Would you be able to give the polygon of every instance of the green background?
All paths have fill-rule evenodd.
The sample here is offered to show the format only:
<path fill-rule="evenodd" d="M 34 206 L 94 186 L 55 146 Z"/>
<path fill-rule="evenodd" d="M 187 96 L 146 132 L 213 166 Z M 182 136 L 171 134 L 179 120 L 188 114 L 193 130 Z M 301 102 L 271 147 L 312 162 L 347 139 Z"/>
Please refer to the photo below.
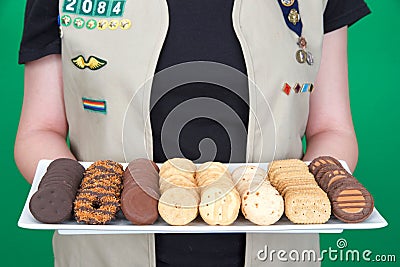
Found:
<path fill-rule="evenodd" d="M 355 175 L 373 194 L 376 206 L 389 223 L 386 228 L 377 230 L 360 230 L 346 231 L 341 234 L 321 234 L 321 249 L 336 248 L 336 239 L 345 238 L 348 243 L 348 249 L 371 250 L 375 254 L 396 254 L 396 259 L 400 261 L 399 243 L 400 239 L 399 191 L 400 183 L 399 167 L 400 131 L 400 99 L 399 95 L 400 79 L 400 22 L 399 18 L 400 0 L 382 0 L 376 1 L 366 0 L 373 13 L 349 29 L 349 71 L 351 102 L 354 121 L 359 143 L 360 156 Z M 0 13 L 0 25 L 2 33 L 0 45 L 0 63 L 1 117 L 3 121 L 0 130 L 0 158 L 1 170 L 0 177 L 3 184 L 0 188 L 1 192 L 1 248 L 0 266 L 52 266 L 51 232 L 19 229 L 16 224 L 30 187 L 16 169 L 13 157 L 13 146 L 18 123 L 23 94 L 23 66 L 17 65 L 18 52 L 22 29 L 25 0 L 1 0 Z M 331 262 L 324 260 L 323 266 L 351 265 L 355 263 Z M 369 263 L 373 265 L 379 265 L 384 263 Z M 395 263 L 385 263 L 394 267 Z M 367 263 L 359 263 L 362 267 Z"/>

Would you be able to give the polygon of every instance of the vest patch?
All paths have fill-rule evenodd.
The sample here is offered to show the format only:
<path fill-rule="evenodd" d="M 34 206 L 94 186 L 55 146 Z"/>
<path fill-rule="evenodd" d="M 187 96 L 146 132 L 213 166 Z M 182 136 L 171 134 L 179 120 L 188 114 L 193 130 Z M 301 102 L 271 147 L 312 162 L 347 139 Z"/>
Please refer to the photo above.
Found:
<path fill-rule="evenodd" d="M 73 20 L 72 19 L 69 15 L 62 15 L 59 19 L 59 25 L 66 27 L 68 27 L 72 25 L 77 29 L 84 29 L 85 25 L 87 30 L 92 30 L 96 29 L 100 30 L 104 30 L 107 29 L 114 30 L 118 29 L 127 30 L 131 28 L 132 24 L 131 20 L 127 19 L 120 19 L 122 20 L 114 19 L 109 20 L 105 19 L 101 19 L 97 20 L 92 18 L 87 20 L 81 17 L 78 17 Z"/>
<path fill-rule="evenodd" d="M 65 13 L 76 14 L 76 15 L 98 17 L 122 17 L 124 13 L 125 8 L 126 0 L 64 0 L 62 11 Z"/>
<path fill-rule="evenodd" d="M 82 55 L 80 55 L 76 57 L 72 59 L 71 58 L 72 63 L 78 68 L 82 70 L 86 68 L 88 68 L 93 71 L 96 70 L 98 70 L 104 67 L 107 63 L 107 61 L 94 56 L 90 56 L 87 61 L 86 61 Z"/>
<path fill-rule="evenodd" d="M 106 101 L 104 100 L 98 100 L 86 98 L 83 97 L 82 99 L 84 111 L 85 110 L 96 112 L 99 112 L 105 114 L 106 114 L 107 110 Z"/>
<path fill-rule="evenodd" d="M 63 15 L 60 20 L 59 24 L 63 25 L 61 26 L 65 26 L 67 27 L 71 25 L 72 21 L 71 17 L 68 15 Z"/>

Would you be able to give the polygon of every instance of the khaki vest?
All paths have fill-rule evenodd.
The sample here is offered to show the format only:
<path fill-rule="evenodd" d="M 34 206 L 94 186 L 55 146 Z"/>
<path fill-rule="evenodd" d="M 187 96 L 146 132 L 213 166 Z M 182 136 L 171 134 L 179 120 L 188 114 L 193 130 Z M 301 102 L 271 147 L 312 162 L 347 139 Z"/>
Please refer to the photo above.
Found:
<path fill-rule="evenodd" d="M 95 12 L 91 16 L 83 15 L 96 1 L 82 0 L 82 5 L 75 10 L 78 14 L 70 13 L 74 1 L 60 0 L 60 10 L 62 38 L 62 54 L 65 103 L 72 151 L 79 160 L 90 161 L 109 159 L 124 162 L 140 157 L 152 158 L 152 136 L 149 112 L 151 85 L 157 62 L 168 28 L 168 8 L 166 0 L 125 0 L 123 17 L 97 17 Z M 310 92 L 285 94 L 282 89 L 285 83 L 292 87 L 314 82 L 320 65 L 323 35 L 323 14 L 327 0 L 298 0 L 303 27 L 303 35 L 307 40 L 307 50 L 313 52 L 314 65 L 297 63 L 295 56 L 298 36 L 288 28 L 284 21 L 278 2 L 274 0 L 235 0 L 232 17 L 234 28 L 242 48 L 248 73 L 250 110 L 246 157 L 248 162 L 266 162 L 276 159 L 302 157 L 302 139 L 307 124 Z M 55 262 L 57 266 L 155 266 L 154 235 L 116 235 L 60 236 L 55 233 L 54 242 Z M 288 248 L 293 249 L 313 249 L 319 252 L 318 235 L 260 234 L 247 234 L 246 253 L 246 266 L 262 266 L 266 263 L 257 260 L 257 252 L 267 245 L 272 249 Z M 121 24 L 114 25 L 114 20 L 119 23 L 124 19 L 129 19 L 132 25 L 123 30 Z M 93 12 L 104 11 L 97 6 L 93 6 Z M 63 21 L 63 15 L 68 15 L 70 20 Z M 98 24 L 106 25 L 105 29 L 100 30 Z M 89 24 L 90 18 L 96 21 Z M 280 266 L 288 263 L 275 263 Z M 127 260 L 127 255 L 133 256 Z"/>

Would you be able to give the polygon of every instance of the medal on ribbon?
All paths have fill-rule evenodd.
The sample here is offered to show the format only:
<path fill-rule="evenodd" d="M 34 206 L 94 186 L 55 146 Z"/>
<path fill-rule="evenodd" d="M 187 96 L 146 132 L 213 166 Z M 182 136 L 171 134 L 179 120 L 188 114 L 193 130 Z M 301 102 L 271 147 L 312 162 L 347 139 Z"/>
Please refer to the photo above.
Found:
<path fill-rule="evenodd" d="M 309 65 L 313 65 L 314 61 L 313 56 L 311 52 L 307 51 L 307 42 L 304 36 L 302 36 L 302 30 L 303 26 L 301 18 L 298 4 L 298 0 L 277 0 L 281 8 L 285 22 L 289 29 L 296 33 L 298 37 L 297 44 L 299 48 L 295 54 L 296 61 L 301 64 L 307 63 Z"/>

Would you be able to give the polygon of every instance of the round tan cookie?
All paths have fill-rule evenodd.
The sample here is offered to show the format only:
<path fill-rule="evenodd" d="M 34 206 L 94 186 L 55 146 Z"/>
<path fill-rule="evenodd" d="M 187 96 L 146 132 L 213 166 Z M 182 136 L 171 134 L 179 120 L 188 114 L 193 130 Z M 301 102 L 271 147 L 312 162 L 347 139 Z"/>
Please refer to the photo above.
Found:
<path fill-rule="evenodd" d="M 195 184 L 188 180 L 184 178 L 183 178 L 175 177 L 177 178 L 166 180 L 160 181 L 160 190 L 161 194 L 162 194 L 170 188 L 177 187 L 185 188 L 189 188 L 197 190 L 197 186 Z"/>
<path fill-rule="evenodd" d="M 273 224 L 278 221 L 281 217 L 284 211 L 284 203 L 283 199 L 281 195 L 279 195 L 278 191 L 271 186 L 266 184 L 259 187 L 255 192 L 250 193 L 249 191 L 245 192 L 242 196 L 242 204 L 241 209 L 243 214 L 245 218 L 256 224 L 261 225 L 269 225 Z"/>
<path fill-rule="evenodd" d="M 174 159 L 170 159 L 163 164 L 160 169 L 159 175 L 165 177 L 163 176 L 168 176 L 174 174 L 182 174 L 182 175 L 194 178 L 197 167 L 196 166 L 193 162 L 187 159 L 181 158 L 172 158 Z"/>
<path fill-rule="evenodd" d="M 266 178 L 267 174 L 267 172 L 263 169 L 259 167 L 251 165 L 245 165 L 237 168 L 232 172 L 232 178 L 235 183 L 243 180 L 243 177 L 246 181 L 248 177 L 252 177 L 261 176 L 263 179 Z"/>
<path fill-rule="evenodd" d="M 237 191 L 233 188 L 232 190 L 228 191 L 226 189 L 214 186 L 203 191 L 201 195 L 201 200 L 199 208 L 200 214 L 203 219 L 207 224 L 212 225 L 229 225 L 233 223 L 236 219 L 238 215 L 240 206 L 240 197 Z"/>
<path fill-rule="evenodd" d="M 232 180 L 229 172 L 224 172 L 212 171 L 210 172 L 204 172 L 201 176 L 197 176 L 196 179 L 198 185 L 202 186 L 208 181 L 215 181 L 225 179 L 229 179 L 231 182 Z"/>
<path fill-rule="evenodd" d="M 168 224 L 173 225 L 185 225 L 191 222 L 197 217 L 198 213 L 198 207 L 199 201 L 196 197 L 192 190 L 183 188 L 176 187 L 168 190 L 164 192 L 159 200 L 158 206 L 158 210 L 160 215 Z"/>
<path fill-rule="evenodd" d="M 197 167 L 197 170 L 196 175 L 205 172 L 213 170 L 219 170 L 220 172 L 224 172 L 228 171 L 228 170 L 227 166 L 219 162 L 206 162 Z"/>

